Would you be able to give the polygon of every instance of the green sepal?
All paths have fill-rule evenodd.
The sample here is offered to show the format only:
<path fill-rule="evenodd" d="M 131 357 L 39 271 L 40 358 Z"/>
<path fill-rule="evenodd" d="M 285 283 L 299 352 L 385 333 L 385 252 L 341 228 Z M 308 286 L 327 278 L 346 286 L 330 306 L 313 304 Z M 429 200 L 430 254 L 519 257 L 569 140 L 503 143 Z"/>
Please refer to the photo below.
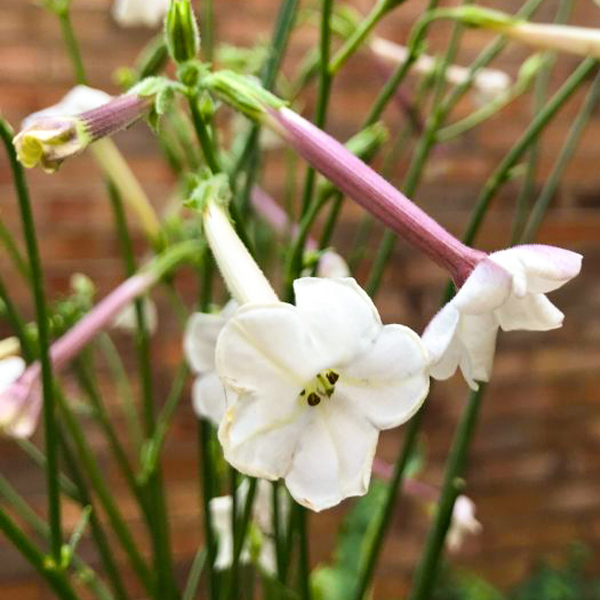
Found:
<path fill-rule="evenodd" d="M 197 21 L 192 8 L 190 0 L 172 0 L 165 21 L 165 38 L 170 56 L 178 64 L 184 63 L 197 57 L 200 49 L 200 36 Z"/>

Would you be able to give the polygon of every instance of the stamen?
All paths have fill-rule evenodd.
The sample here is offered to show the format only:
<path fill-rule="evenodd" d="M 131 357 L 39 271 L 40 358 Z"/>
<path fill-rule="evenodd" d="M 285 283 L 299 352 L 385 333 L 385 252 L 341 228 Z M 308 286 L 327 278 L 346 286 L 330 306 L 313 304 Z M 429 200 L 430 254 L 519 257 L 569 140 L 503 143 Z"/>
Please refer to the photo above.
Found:
<path fill-rule="evenodd" d="M 329 371 L 326 375 L 327 379 L 331 385 L 335 385 L 339 378 L 339 374 L 333 371 Z"/>
<path fill-rule="evenodd" d="M 308 404 L 313 407 L 318 405 L 320 403 L 321 399 L 317 393 L 313 392 L 311 393 L 310 393 L 307 399 Z"/>

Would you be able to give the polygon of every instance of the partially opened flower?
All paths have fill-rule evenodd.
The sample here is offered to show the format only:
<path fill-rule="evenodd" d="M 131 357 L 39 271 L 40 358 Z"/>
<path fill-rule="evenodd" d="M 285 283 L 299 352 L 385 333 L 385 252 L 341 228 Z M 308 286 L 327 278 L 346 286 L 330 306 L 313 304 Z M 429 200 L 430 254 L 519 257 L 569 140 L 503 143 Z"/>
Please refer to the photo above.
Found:
<path fill-rule="evenodd" d="M 289 491 L 298 502 L 315 510 L 327 509 L 347 497 L 366 494 L 379 431 L 401 425 L 417 411 L 428 392 L 427 357 L 419 338 L 408 328 L 398 325 L 382 325 L 375 306 L 353 279 L 301 278 L 294 283 L 296 306 L 283 303 L 251 303 L 240 307 L 223 329 L 217 343 L 216 365 L 227 393 L 228 409 L 218 432 L 227 460 L 242 472 L 268 479 L 284 478 Z"/>
<path fill-rule="evenodd" d="M 453 510 L 451 524 L 445 540 L 446 546 L 450 552 L 458 552 L 461 548 L 466 538 L 480 533 L 482 529 L 482 525 L 475 517 L 475 504 L 466 496 L 460 495 L 456 500 Z"/>
<path fill-rule="evenodd" d="M 432 360 L 431 375 L 437 379 L 445 379 L 451 376 L 459 366 L 470 387 L 477 389 L 477 381 L 488 381 L 491 373 L 498 327 L 506 331 L 517 330 L 545 331 L 560 327 L 565 316 L 544 295 L 560 287 L 578 274 L 581 267 L 582 255 L 563 249 L 541 245 L 524 245 L 493 253 L 480 262 L 452 300 L 433 318 L 423 334 L 423 341 Z"/>
<path fill-rule="evenodd" d="M 169 8 L 170 0 L 116 0 L 113 6 L 112 14 L 119 25 L 126 27 L 140 26 L 155 27 L 161 23 Z"/>
<path fill-rule="evenodd" d="M 218 427 L 226 410 L 226 401 L 224 388 L 216 372 L 215 361 L 215 352 L 217 339 L 221 331 L 238 306 L 236 302 L 232 300 L 226 304 L 219 313 L 203 313 L 199 312 L 192 315 L 188 321 L 184 337 L 184 352 L 189 365 L 197 375 L 192 390 L 192 399 L 195 412 L 198 417 L 207 419 Z"/>

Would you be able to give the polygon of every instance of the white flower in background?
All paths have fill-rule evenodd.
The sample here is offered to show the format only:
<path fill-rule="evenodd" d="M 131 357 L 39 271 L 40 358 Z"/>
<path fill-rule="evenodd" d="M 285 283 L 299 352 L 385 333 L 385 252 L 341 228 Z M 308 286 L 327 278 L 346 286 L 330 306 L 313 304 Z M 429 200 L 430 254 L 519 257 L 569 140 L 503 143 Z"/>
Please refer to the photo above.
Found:
<path fill-rule="evenodd" d="M 353 279 L 301 278 L 294 283 L 296 306 L 280 302 L 251 302 L 240 307 L 223 328 L 217 342 L 216 365 L 227 395 L 227 412 L 220 425 L 219 436 L 227 460 L 243 473 L 272 480 L 284 477 L 288 490 L 297 502 L 314 510 L 321 510 L 335 505 L 345 498 L 367 493 L 372 463 L 380 430 L 395 427 L 409 419 L 420 407 L 429 389 L 427 353 L 418 336 L 409 328 L 399 325 L 383 325 L 372 301 Z"/>
<path fill-rule="evenodd" d="M 156 27 L 161 23 L 169 8 L 170 0 L 116 0 L 113 6 L 112 14 L 119 25 L 126 27 L 142 26 L 151 27 Z"/>
<path fill-rule="evenodd" d="M 38 422 L 41 406 L 41 398 L 39 394 L 27 397 L 26 395 L 11 393 L 18 381 L 25 371 L 26 367 L 25 361 L 20 356 L 9 356 L 4 350 L 0 359 L 0 431 L 8 436 L 20 438 L 29 437 L 33 432 Z M 7 348 L 7 342 L 14 341 L 14 337 L 2 342 L 3 348 Z"/>
<path fill-rule="evenodd" d="M 112 96 L 103 91 L 83 85 L 78 85 L 73 88 L 57 103 L 51 106 L 31 114 L 22 121 L 22 130 L 41 117 L 46 117 L 76 115 L 100 107 L 114 98 Z"/>
<path fill-rule="evenodd" d="M 137 329 L 137 314 L 135 304 L 133 303 L 126 306 L 115 318 L 112 323 L 112 328 L 121 330 L 127 333 L 134 333 Z M 142 298 L 142 308 L 145 326 L 149 334 L 152 335 L 156 332 L 158 325 L 158 317 L 156 305 L 150 298 Z"/>
<path fill-rule="evenodd" d="M 466 496 L 460 495 L 457 499 L 453 510 L 451 524 L 445 541 L 447 549 L 451 552 L 455 552 L 459 551 L 466 537 L 480 533 L 482 529 L 482 525 L 475 517 L 475 504 Z"/>
<path fill-rule="evenodd" d="M 318 277 L 332 278 L 341 277 L 350 277 L 350 270 L 344 258 L 333 250 L 325 250 L 319 259 L 316 273 Z"/>
<path fill-rule="evenodd" d="M 230 300 L 219 313 L 194 313 L 188 321 L 184 335 L 184 352 L 189 365 L 197 375 L 192 391 L 192 398 L 194 410 L 199 418 L 208 418 L 214 425 L 219 426 L 226 409 L 225 391 L 215 369 L 215 350 L 218 336 L 226 323 L 236 310 L 238 305 L 236 301 Z"/>
<path fill-rule="evenodd" d="M 559 288 L 577 275 L 581 267 L 582 255 L 566 250 L 546 245 L 524 245 L 493 253 L 479 263 L 452 300 L 442 308 L 427 327 L 422 338 L 431 358 L 431 376 L 437 379 L 445 379 L 451 376 L 459 366 L 471 389 L 478 389 L 477 381 L 488 381 L 491 373 L 498 327 L 506 331 L 517 330 L 545 331 L 561 327 L 564 315 L 546 298 L 545 294 Z"/>
<path fill-rule="evenodd" d="M 251 525 L 259 535 L 247 536 L 245 545 L 240 555 L 240 563 L 249 563 L 252 556 L 249 546 L 254 540 L 259 542 L 258 563 L 267 574 L 274 574 L 276 570 L 276 559 L 273 528 L 273 507 L 272 488 L 271 484 L 263 479 L 257 481 L 256 494 L 253 505 Z M 221 496 L 210 500 L 210 509 L 214 527 L 218 537 L 218 552 L 215 563 L 215 568 L 220 571 L 230 568 L 233 560 L 232 511 L 232 496 Z M 249 488 L 248 481 L 246 480 L 237 488 L 236 497 L 237 510 L 241 514 L 244 508 Z M 289 498 L 284 490 L 280 488 L 279 505 L 281 513 L 279 518 L 285 522 L 290 509 Z"/>

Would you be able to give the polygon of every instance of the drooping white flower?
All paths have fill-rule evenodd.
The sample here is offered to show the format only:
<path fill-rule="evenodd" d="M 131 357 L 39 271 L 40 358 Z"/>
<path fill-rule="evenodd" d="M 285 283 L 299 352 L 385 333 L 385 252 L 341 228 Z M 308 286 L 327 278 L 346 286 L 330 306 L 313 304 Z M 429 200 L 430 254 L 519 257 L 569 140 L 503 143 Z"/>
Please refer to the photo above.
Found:
<path fill-rule="evenodd" d="M 460 550 L 464 541 L 468 536 L 480 533 L 482 529 L 482 525 L 475 517 L 475 504 L 466 496 L 460 495 L 456 500 L 453 510 L 451 524 L 445 541 L 447 549 L 451 552 L 456 552 Z"/>
<path fill-rule="evenodd" d="M 115 318 L 112 323 L 112 328 L 121 330 L 128 333 L 134 333 L 137 329 L 137 311 L 133 303 L 126 306 Z M 158 317 L 156 305 L 150 298 L 142 298 L 142 309 L 144 317 L 144 324 L 149 334 L 152 335 L 156 332 L 158 325 Z"/>
<path fill-rule="evenodd" d="M 382 325 L 377 310 L 367 295 L 353 279 L 301 278 L 294 283 L 296 306 L 280 302 L 253 302 L 241 306 L 223 328 L 217 342 L 216 367 L 225 387 L 228 408 L 218 433 L 227 460 L 243 473 L 272 480 L 284 477 L 288 489 L 297 502 L 314 510 L 321 510 L 337 504 L 346 497 L 365 494 L 368 487 L 379 431 L 397 426 L 410 418 L 419 408 L 428 392 L 427 354 L 418 336 L 405 326 Z"/>
<path fill-rule="evenodd" d="M 188 321 L 184 335 L 184 352 L 188 363 L 197 376 L 193 385 L 192 394 L 193 405 L 196 415 L 200 418 L 208 418 L 214 425 L 219 426 L 226 409 L 226 400 L 224 388 L 216 372 L 215 363 L 215 352 L 217 339 L 221 331 L 238 306 L 237 302 L 230 300 L 219 313 L 203 313 L 199 312 L 192 315 Z"/>
<path fill-rule="evenodd" d="M 258 564 L 268 575 L 276 572 L 276 558 L 273 528 L 273 502 L 272 487 L 265 479 L 260 479 L 257 484 L 256 495 L 254 500 L 250 527 L 259 533 Z M 218 552 L 215 562 L 215 568 L 220 571 L 231 567 L 233 559 L 232 513 L 233 505 L 232 496 L 221 496 L 210 500 L 210 508 L 213 525 L 218 537 Z M 236 500 L 237 510 L 241 515 L 247 498 L 249 486 L 246 479 L 238 488 L 236 492 Z M 289 498 L 283 489 L 280 489 L 279 501 L 280 507 L 280 518 L 285 522 L 290 509 Z M 250 562 L 252 558 L 252 553 L 249 547 L 254 536 L 249 535 L 240 555 L 240 562 L 244 564 Z"/>
<path fill-rule="evenodd" d="M 170 0 L 116 0 L 113 6 L 112 14 L 118 24 L 124 27 L 144 26 L 149 27 L 156 27 L 161 23 L 169 8 Z"/>
<path fill-rule="evenodd" d="M 471 389 L 478 389 L 477 381 L 488 381 L 492 367 L 498 326 L 505 331 L 518 330 L 545 331 L 560 327 L 565 316 L 544 295 L 560 287 L 578 274 L 581 267 L 582 255 L 566 250 L 546 245 L 524 245 L 493 253 L 478 264 L 453 299 L 440 310 L 427 327 L 422 338 L 431 358 L 431 375 L 437 379 L 445 379 L 451 376 L 459 366 Z"/>

